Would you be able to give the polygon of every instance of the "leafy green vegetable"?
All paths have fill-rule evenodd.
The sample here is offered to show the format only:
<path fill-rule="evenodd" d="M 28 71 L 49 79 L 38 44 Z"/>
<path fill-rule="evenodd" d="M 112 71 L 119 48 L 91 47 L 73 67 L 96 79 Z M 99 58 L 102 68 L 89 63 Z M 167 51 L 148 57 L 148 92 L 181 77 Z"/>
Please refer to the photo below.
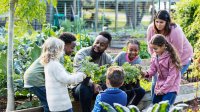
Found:
<path fill-rule="evenodd" d="M 117 112 L 110 104 L 103 102 L 99 102 L 99 103 L 105 111 L 110 112 Z"/>
<path fill-rule="evenodd" d="M 66 55 L 64 57 L 64 66 L 67 71 L 71 73 L 73 72 L 73 63 L 70 56 Z"/>
<path fill-rule="evenodd" d="M 103 75 L 105 74 L 107 67 L 107 65 L 104 65 L 99 67 L 99 65 L 94 63 L 94 62 L 89 61 L 91 60 L 91 57 L 87 57 L 81 62 L 82 66 L 81 71 L 85 73 L 88 77 L 92 77 L 91 78 L 95 83 L 99 83 L 101 81 L 102 77 L 104 77 Z"/>
<path fill-rule="evenodd" d="M 138 80 L 136 79 L 139 79 L 141 76 L 140 72 L 141 73 L 139 66 L 135 65 L 132 65 L 127 62 L 122 65 L 122 66 L 125 72 L 125 84 L 134 83 Z"/>
<path fill-rule="evenodd" d="M 140 112 L 140 111 L 137 106 L 133 105 L 129 105 L 128 107 L 130 110 L 130 112 Z"/>

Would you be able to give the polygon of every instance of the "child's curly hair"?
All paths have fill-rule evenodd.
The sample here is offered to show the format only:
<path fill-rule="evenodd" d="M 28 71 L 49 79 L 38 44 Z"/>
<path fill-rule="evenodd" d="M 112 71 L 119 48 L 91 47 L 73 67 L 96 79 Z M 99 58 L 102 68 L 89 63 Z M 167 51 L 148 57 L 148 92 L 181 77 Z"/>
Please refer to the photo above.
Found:
<path fill-rule="evenodd" d="M 42 52 L 40 58 L 41 60 L 40 61 L 42 65 L 44 65 L 50 62 L 50 60 L 59 60 L 62 55 L 63 55 L 64 51 L 64 42 L 61 40 L 54 37 L 49 37 L 51 38 L 48 38 L 42 46 Z"/>

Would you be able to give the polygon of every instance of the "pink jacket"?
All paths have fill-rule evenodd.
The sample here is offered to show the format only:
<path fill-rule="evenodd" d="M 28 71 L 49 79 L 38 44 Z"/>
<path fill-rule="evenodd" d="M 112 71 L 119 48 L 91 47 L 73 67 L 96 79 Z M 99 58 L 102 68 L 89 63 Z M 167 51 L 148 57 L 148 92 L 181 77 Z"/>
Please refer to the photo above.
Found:
<path fill-rule="evenodd" d="M 181 73 L 180 70 L 176 68 L 175 64 L 173 64 L 168 51 L 165 51 L 161 56 L 157 57 L 154 54 L 152 57 L 150 67 L 145 77 L 149 78 L 156 74 L 157 72 L 158 79 L 156 83 L 155 90 L 160 90 L 164 93 L 173 92 L 177 92 L 178 94 L 181 77 Z"/>
<path fill-rule="evenodd" d="M 179 56 L 181 60 L 182 65 L 186 65 L 193 56 L 193 49 L 191 45 L 186 37 L 183 32 L 180 26 L 178 24 L 176 27 L 172 27 L 171 33 L 167 36 L 166 35 L 166 40 L 174 46 L 177 51 Z M 150 24 L 147 30 L 147 39 L 148 43 L 150 43 L 151 40 L 153 35 L 155 34 L 154 29 L 154 25 L 152 24 Z M 153 52 L 152 48 L 149 47 L 149 44 L 148 45 L 148 49 L 150 54 L 154 53 Z"/>

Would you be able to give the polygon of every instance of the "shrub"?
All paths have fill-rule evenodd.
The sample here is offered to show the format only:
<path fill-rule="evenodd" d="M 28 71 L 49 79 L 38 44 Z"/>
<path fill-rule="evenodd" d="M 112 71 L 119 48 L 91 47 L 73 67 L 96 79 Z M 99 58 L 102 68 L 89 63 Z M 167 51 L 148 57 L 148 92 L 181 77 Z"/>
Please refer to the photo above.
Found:
<path fill-rule="evenodd" d="M 178 22 L 183 29 L 184 32 L 186 36 L 189 40 L 192 45 L 194 46 L 194 45 L 199 38 L 200 34 L 200 25 L 197 24 L 200 24 L 200 0 L 181 0 L 181 1 L 177 3 L 177 7 L 176 12 L 174 16 L 175 17 L 175 21 Z"/>

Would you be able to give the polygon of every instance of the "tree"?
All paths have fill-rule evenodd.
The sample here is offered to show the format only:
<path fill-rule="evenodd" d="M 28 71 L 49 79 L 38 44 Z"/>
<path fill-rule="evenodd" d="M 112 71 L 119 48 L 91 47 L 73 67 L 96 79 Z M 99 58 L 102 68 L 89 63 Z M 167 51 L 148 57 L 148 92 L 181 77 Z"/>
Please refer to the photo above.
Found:
<path fill-rule="evenodd" d="M 13 28 L 14 24 L 14 8 L 16 1 L 17 0 L 10 0 L 9 2 L 10 6 L 9 11 L 9 25 L 8 30 L 9 28 L 8 33 L 9 38 L 8 40 L 8 44 L 7 59 L 7 107 L 6 112 L 8 112 L 14 110 L 14 95 L 13 80 L 12 76 L 13 72 L 13 68 L 12 70 L 13 66 L 13 38 L 14 26 Z"/>
<path fill-rule="evenodd" d="M 36 20 L 42 24 L 45 23 L 46 19 L 46 14 L 45 16 L 47 2 L 50 3 L 52 3 L 54 7 L 57 5 L 57 0 L 1 0 L 0 3 L 1 11 L 0 9 L 0 14 L 6 13 L 9 12 L 8 31 L 8 42 L 7 61 L 7 103 L 7 107 L 6 111 L 9 112 L 14 110 L 14 97 L 13 80 L 13 76 L 12 78 L 13 72 L 13 42 L 14 34 L 17 35 L 23 34 L 29 30 L 33 30 L 31 23 L 34 21 L 32 20 Z"/>

